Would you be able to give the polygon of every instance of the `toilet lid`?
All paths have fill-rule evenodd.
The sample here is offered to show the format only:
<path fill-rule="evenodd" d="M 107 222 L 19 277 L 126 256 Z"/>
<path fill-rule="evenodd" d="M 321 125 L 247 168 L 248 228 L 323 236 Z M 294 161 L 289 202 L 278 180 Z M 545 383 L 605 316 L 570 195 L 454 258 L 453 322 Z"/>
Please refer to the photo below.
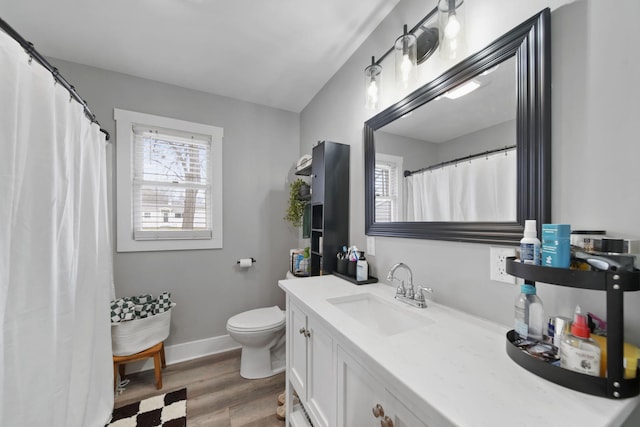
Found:
<path fill-rule="evenodd" d="M 273 307 L 254 309 L 232 316 L 227 323 L 228 327 L 238 330 L 260 330 L 273 328 L 281 325 L 285 323 L 285 317 L 283 311 L 277 306 L 273 306 Z"/>

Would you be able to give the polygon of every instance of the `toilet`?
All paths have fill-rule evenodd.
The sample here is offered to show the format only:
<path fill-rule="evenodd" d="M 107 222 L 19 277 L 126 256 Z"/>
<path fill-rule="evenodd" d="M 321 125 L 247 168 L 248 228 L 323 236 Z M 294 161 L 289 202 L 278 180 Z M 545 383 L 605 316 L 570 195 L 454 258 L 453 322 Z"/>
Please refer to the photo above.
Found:
<path fill-rule="evenodd" d="M 255 309 L 237 314 L 228 319 L 226 327 L 230 336 L 242 345 L 240 374 L 243 378 L 252 379 L 265 378 L 284 371 L 285 367 L 285 332 L 286 322 L 284 312 L 277 306 Z"/>
<path fill-rule="evenodd" d="M 285 312 L 277 306 L 261 308 L 251 310 L 237 314 L 228 319 L 226 326 L 229 336 L 242 345 L 240 374 L 243 378 L 250 379 L 265 378 L 283 372 L 286 364 L 285 347 L 285 333 L 286 323 Z M 286 279 L 295 278 L 291 273 L 287 272 Z"/>

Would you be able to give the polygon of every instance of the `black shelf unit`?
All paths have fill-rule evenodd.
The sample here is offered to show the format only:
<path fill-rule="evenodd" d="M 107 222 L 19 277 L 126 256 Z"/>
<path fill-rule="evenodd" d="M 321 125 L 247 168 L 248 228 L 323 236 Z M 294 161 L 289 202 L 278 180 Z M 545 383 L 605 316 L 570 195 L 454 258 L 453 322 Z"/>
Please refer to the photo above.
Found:
<path fill-rule="evenodd" d="M 311 184 L 311 276 L 330 274 L 336 270 L 337 259 L 336 255 L 344 245 L 348 246 L 349 232 L 349 161 L 350 147 L 344 144 L 328 141 L 321 141 L 312 149 Z"/>
<path fill-rule="evenodd" d="M 506 273 L 525 279 L 525 283 L 541 282 L 554 285 L 577 288 L 604 291 L 606 295 L 607 347 L 607 377 L 603 378 L 571 371 L 540 360 L 524 352 L 513 344 L 517 334 L 512 330 L 507 333 L 506 348 L 508 356 L 522 367 L 537 375 L 555 383 L 571 389 L 593 395 L 615 399 L 629 398 L 638 395 L 640 391 L 640 370 L 636 372 L 636 378 L 625 379 L 623 362 L 624 292 L 640 290 L 640 271 L 585 271 L 541 266 L 521 263 L 513 257 L 508 257 L 506 264 Z"/>

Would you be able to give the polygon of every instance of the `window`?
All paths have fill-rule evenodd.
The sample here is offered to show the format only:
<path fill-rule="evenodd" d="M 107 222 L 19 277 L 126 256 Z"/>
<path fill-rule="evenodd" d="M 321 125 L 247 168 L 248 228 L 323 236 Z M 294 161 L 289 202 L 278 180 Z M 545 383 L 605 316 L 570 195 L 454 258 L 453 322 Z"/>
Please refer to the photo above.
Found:
<path fill-rule="evenodd" d="M 402 199 L 399 187 L 401 182 L 400 174 L 402 170 L 402 158 L 397 156 L 388 155 L 377 153 L 376 158 L 374 184 L 375 182 L 375 222 L 394 222 L 400 220 L 399 215 L 399 209 Z"/>
<path fill-rule="evenodd" d="M 123 110 L 115 109 L 117 129 L 117 246 L 118 252 L 222 248 L 222 128 Z"/>

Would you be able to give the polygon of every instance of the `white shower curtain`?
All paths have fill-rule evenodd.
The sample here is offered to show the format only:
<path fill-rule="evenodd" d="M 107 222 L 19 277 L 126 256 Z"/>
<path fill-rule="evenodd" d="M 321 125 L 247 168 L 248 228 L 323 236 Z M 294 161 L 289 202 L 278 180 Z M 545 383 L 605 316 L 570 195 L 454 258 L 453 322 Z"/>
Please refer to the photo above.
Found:
<path fill-rule="evenodd" d="M 76 101 L 71 101 L 67 90 L 55 83 L 50 72 L 30 59 L 17 42 L 0 30 L 0 197 L 0 426 L 88 427 L 104 425 L 109 419 L 113 404 L 113 378 L 109 314 L 109 301 L 112 294 L 112 265 L 107 213 L 106 180 L 106 143 L 97 125 L 91 124 Z"/>
<path fill-rule="evenodd" d="M 405 214 L 408 221 L 515 221 L 517 217 L 516 195 L 517 191 L 517 166 L 515 149 L 475 159 L 411 175 L 405 178 L 406 210 Z"/>

